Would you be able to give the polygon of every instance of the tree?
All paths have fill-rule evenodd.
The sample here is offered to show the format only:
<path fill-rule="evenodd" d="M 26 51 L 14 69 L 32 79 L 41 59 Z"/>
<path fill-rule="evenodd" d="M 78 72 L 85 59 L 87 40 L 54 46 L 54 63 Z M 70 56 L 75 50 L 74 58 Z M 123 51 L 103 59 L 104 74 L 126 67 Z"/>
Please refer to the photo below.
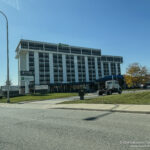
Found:
<path fill-rule="evenodd" d="M 141 65 L 137 63 L 132 63 L 134 64 L 130 64 L 127 69 L 125 77 L 125 80 L 128 87 L 138 87 L 142 84 L 144 84 L 149 80 L 148 77 L 149 75 L 148 70 L 145 66 L 141 66 Z"/>

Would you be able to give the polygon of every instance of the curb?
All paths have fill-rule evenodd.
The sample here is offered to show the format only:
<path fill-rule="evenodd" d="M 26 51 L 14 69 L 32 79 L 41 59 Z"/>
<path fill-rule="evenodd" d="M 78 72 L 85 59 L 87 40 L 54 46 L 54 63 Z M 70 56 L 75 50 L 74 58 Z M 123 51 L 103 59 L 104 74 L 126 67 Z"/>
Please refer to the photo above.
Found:
<path fill-rule="evenodd" d="M 127 113 L 133 113 L 146 114 L 150 114 L 150 111 L 144 111 L 146 112 L 142 111 L 132 111 L 120 110 L 116 110 L 102 109 L 95 109 L 81 108 L 67 108 L 62 107 L 58 108 L 49 108 L 52 109 L 64 109 L 68 110 L 66 109 L 71 110 L 81 110 L 94 111 L 105 111 L 114 112 Z"/>

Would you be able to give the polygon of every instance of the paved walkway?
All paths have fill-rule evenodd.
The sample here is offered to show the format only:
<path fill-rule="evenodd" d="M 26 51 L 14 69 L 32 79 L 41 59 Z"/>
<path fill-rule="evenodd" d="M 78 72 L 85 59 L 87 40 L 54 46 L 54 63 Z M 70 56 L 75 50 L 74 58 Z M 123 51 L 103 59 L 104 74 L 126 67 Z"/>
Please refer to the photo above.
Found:
<path fill-rule="evenodd" d="M 105 111 L 118 112 L 122 112 L 139 113 L 146 113 L 150 114 L 150 105 L 135 105 L 117 104 L 58 104 L 65 101 L 71 101 L 79 99 L 79 96 L 75 96 L 73 97 L 63 98 L 57 99 L 45 100 L 39 101 L 27 102 L 23 102 L 14 104 L 0 103 L 0 107 L 9 108 L 32 109 L 65 109 L 82 110 L 99 111 Z M 85 99 L 88 98 L 93 98 L 98 96 L 96 93 L 92 94 L 85 95 Z M 140 92 L 143 90 L 137 90 L 136 92 Z M 135 92 L 136 91 L 133 91 L 131 92 Z M 126 92 L 128 92 L 127 90 Z"/>
<path fill-rule="evenodd" d="M 53 108 L 58 109 L 67 109 L 82 110 L 86 110 L 101 111 L 106 111 L 119 112 L 123 112 L 138 113 L 146 113 L 150 114 L 150 105 L 134 105 L 118 104 L 58 104 L 54 106 L 53 107 Z"/>
<path fill-rule="evenodd" d="M 0 103 L 0 107 L 16 108 L 22 108 L 37 109 L 46 109 L 53 108 L 57 105 L 55 104 L 58 104 L 65 101 L 71 101 L 78 100 L 79 98 L 79 96 L 75 96 L 71 97 L 64 98 L 54 99 L 49 100 L 33 101 L 28 101 L 16 103 L 11 104 L 13 103 L 7 104 L 9 103 Z M 85 96 L 85 98 L 93 98 L 98 96 L 96 95 L 91 95 L 93 94 Z"/>
<path fill-rule="evenodd" d="M 80 98 L 77 96 L 74 97 L 65 98 L 57 99 L 48 100 L 29 102 L 24 102 L 16 104 L 14 104 L 0 103 L 0 107 L 6 108 L 10 108 L 31 109 L 66 109 L 83 110 L 102 111 L 122 112 L 139 113 L 146 113 L 150 114 L 150 105 L 135 105 L 117 104 L 58 104 L 65 101 L 75 100 Z M 87 98 L 94 97 L 98 97 L 95 95 L 96 96 L 90 95 L 89 95 L 85 97 Z"/>

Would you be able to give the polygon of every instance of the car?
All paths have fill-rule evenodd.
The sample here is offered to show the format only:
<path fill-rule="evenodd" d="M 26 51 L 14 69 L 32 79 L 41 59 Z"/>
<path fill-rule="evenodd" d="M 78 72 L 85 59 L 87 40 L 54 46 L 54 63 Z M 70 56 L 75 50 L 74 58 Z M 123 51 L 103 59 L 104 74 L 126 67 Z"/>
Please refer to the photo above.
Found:
<path fill-rule="evenodd" d="M 150 89 L 150 84 L 146 84 L 142 87 L 145 89 Z"/>
<path fill-rule="evenodd" d="M 150 89 L 150 85 L 147 85 L 146 88 L 149 89 Z"/>

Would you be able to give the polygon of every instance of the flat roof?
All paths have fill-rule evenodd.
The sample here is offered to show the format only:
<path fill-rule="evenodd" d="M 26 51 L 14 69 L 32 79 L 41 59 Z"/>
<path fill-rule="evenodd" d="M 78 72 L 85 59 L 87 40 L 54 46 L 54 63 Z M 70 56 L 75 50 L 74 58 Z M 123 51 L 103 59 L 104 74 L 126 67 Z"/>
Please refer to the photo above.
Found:
<path fill-rule="evenodd" d="M 21 39 L 19 42 L 18 46 L 17 44 L 17 49 L 18 47 L 19 46 L 21 42 L 30 42 L 39 44 L 43 44 L 54 45 L 56 46 L 61 44 L 65 46 L 63 47 L 67 46 L 66 47 L 78 48 L 83 49 L 87 49 L 92 50 L 90 49 L 94 50 L 98 50 L 101 51 L 101 49 L 95 48 L 84 47 L 80 46 L 76 46 L 70 45 L 63 43 L 54 43 L 39 41 L 29 40 L 25 39 Z"/>
<path fill-rule="evenodd" d="M 19 43 L 16 49 L 17 52 L 19 46 L 21 43 L 22 42 L 26 42 L 40 44 L 50 45 L 55 46 L 62 45 L 64 47 L 77 48 L 77 49 L 86 50 L 92 50 L 100 52 L 100 56 L 103 57 L 109 57 L 118 58 L 122 58 L 123 60 L 123 57 L 121 56 L 105 55 L 102 55 L 101 53 L 101 49 L 91 48 L 84 47 L 78 46 L 74 46 L 62 43 L 59 43 L 55 44 L 57 43 L 52 43 L 40 41 L 29 40 L 25 39 L 20 39 Z"/>

